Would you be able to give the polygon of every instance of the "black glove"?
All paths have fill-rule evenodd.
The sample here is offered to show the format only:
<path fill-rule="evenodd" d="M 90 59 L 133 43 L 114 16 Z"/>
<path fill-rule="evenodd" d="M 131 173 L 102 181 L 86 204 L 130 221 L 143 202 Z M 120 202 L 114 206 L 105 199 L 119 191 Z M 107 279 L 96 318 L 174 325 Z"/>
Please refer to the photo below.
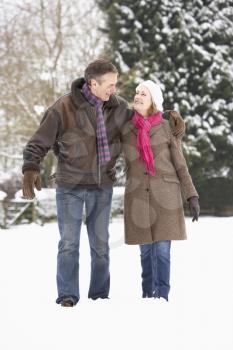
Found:
<path fill-rule="evenodd" d="M 193 216 L 192 222 L 196 221 L 194 220 L 198 221 L 199 214 L 200 212 L 200 208 L 199 204 L 198 197 L 194 196 L 189 198 L 188 199 L 190 212 L 191 216 Z"/>

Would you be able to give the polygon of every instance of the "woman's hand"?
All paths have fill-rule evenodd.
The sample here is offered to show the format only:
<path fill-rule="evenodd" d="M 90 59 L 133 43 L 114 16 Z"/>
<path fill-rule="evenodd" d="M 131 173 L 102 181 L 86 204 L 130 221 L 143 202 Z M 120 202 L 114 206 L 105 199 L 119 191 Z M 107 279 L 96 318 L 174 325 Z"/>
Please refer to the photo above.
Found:
<path fill-rule="evenodd" d="M 192 221 L 194 222 L 195 220 L 198 221 L 199 214 L 200 212 L 200 208 L 199 204 L 198 197 L 194 196 L 189 198 L 188 198 L 190 213 L 192 217 L 193 215 L 193 217 Z"/>

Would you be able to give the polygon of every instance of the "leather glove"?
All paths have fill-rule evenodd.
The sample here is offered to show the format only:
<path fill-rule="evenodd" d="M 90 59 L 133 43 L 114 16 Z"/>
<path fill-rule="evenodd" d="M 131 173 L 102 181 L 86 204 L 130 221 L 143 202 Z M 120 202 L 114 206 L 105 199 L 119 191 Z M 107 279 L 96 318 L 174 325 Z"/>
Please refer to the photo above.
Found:
<path fill-rule="evenodd" d="M 35 186 L 38 191 L 42 190 L 41 189 L 41 177 L 38 171 L 30 169 L 29 170 L 25 170 L 23 178 L 23 197 L 27 199 L 32 199 L 35 197 L 34 188 Z"/>
<path fill-rule="evenodd" d="M 172 134 L 176 137 L 182 138 L 184 136 L 186 128 L 185 123 L 179 112 L 173 110 L 169 110 L 165 112 L 168 112 L 169 114 L 169 123 L 172 130 Z"/>
<path fill-rule="evenodd" d="M 196 221 L 194 220 L 198 221 L 199 214 L 200 212 L 200 208 L 199 204 L 198 197 L 194 196 L 188 199 L 190 212 L 191 216 L 193 216 L 192 222 Z"/>

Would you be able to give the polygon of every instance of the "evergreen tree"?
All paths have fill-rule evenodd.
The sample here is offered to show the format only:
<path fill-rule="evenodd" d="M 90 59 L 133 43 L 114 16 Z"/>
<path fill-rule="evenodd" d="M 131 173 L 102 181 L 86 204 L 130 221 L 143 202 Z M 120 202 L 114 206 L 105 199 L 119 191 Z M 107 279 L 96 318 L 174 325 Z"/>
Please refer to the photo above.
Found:
<path fill-rule="evenodd" d="M 233 48 L 231 44 L 233 40 L 233 0 L 193 0 L 166 0 L 162 1 L 146 0 L 117 0 L 113 2 L 106 0 L 98 0 L 99 5 L 106 15 L 106 31 L 109 38 L 109 56 L 116 64 L 121 72 L 120 81 L 120 87 L 122 95 L 128 99 L 133 96 L 135 87 L 138 82 L 145 79 L 159 80 L 164 87 L 165 109 L 179 109 L 187 123 L 187 134 L 184 140 L 184 149 L 188 158 L 189 167 L 197 187 L 201 188 L 207 180 L 217 177 L 233 180 L 233 113 L 233 100 L 232 96 L 233 78 L 232 66 Z M 233 197 L 231 193 L 231 200 L 233 205 Z"/>

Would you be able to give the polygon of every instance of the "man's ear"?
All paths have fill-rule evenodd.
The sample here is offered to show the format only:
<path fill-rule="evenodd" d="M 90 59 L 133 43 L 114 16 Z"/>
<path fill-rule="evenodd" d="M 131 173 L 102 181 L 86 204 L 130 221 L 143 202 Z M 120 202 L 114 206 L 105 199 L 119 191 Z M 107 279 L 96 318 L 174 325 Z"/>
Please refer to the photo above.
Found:
<path fill-rule="evenodd" d="M 90 82 L 90 87 L 95 88 L 97 87 L 97 81 L 95 79 L 91 79 Z"/>

